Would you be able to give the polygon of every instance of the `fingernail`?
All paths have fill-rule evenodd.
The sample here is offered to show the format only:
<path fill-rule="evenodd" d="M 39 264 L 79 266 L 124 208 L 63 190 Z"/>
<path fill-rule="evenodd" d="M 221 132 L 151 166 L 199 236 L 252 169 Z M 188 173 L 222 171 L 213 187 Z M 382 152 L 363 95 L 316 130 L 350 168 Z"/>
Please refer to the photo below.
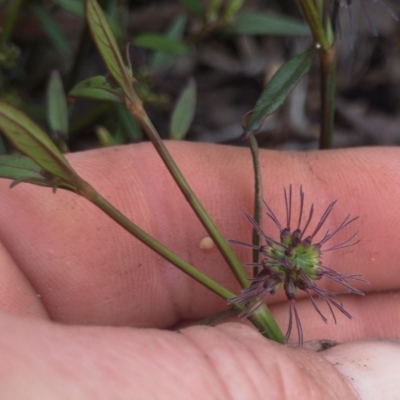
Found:
<path fill-rule="evenodd" d="M 391 400 L 400 399 L 400 342 L 395 340 L 374 340 L 342 344 L 332 348 L 322 353 L 325 358 L 335 366 L 340 373 L 344 376 L 361 400 Z"/>

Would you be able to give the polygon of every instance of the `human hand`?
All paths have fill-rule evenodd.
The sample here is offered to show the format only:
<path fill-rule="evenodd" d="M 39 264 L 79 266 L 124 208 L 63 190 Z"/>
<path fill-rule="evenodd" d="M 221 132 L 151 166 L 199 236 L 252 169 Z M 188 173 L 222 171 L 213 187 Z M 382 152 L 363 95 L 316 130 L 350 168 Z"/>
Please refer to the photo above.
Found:
<path fill-rule="evenodd" d="M 0 240 L 0 305 L 2 309 L 0 339 L 0 398 L 138 398 L 231 398 L 235 399 L 280 398 L 355 398 L 350 385 L 339 370 L 352 364 L 344 357 L 357 358 L 372 371 L 374 382 L 366 394 L 381 399 L 377 370 L 396 386 L 398 344 L 367 342 L 342 345 L 322 353 L 289 348 L 266 340 L 251 327 L 240 324 L 222 324 L 215 328 L 196 326 L 174 331 L 164 329 L 198 320 L 227 307 L 225 303 L 145 247 L 87 201 L 69 192 L 59 191 L 54 195 L 47 189 L 22 184 L 9 191 L 9 181 L 1 181 Z M 298 299 L 297 304 L 306 340 L 326 338 L 343 342 L 381 337 L 397 338 L 400 324 L 398 295 L 400 283 L 398 261 L 400 212 L 394 203 L 400 194 L 399 150 L 377 148 L 306 153 L 261 152 L 265 196 L 277 215 L 283 215 L 284 205 L 282 192 L 291 182 L 296 189 L 302 183 L 306 196 L 306 205 L 315 202 L 317 219 L 333 199 L 339 200 L 327 224 L 335 228 L 347 213 L 361 216 L 357 223 L 362 241 L 355 247 L 325 254 L 323 262 L 342 273 L 362 273 L 372 284 L 356 286 L 367 293 L 366 297 L 343 296 L 344 306 L 355 318 L 350 321 L 337 313 L 338 325 L 324 324 L 306 298 Z M 206 234 L 151 147 L 143 144 L 70 155 L 71 165 L 113 204 L 162 243 L 234 292 L 240 290 L 218 252 L 200 250 L 199 243 Z M 185 143 L 170 143 L 169 148 L 195 192 L 227 238 L 249 241 L 252 229 L 242 214 L 252 208 L 253 182 L 251 160 L 248 149 Z M 280 326 L 287 324 L 287 306 L 280 292 L 268 302 Z M 245 248 L 234 248 L 242 261 L 247 263 L 251 256 Z M 276 235 L 274 227 L 264 218 L 264 230 Z M 378 358 L 385 361 L 384 367 L 376 368 Z M 340 370 L 357 380 L 349 369 Z"/>

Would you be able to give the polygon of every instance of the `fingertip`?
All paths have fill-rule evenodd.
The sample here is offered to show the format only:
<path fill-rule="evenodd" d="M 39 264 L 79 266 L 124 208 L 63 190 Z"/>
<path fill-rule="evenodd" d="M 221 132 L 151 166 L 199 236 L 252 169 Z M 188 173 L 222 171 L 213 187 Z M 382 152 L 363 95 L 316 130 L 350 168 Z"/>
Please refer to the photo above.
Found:
<path fill-rule="evenodd" d="M 391 400 L 400 399 L 398 387 L 398 378 L 400 375 L 400 342 L 396 340 L 373 340 L 371 341 L 362 341 L 339 345 L 330 349 L 323 353 L 324 357 L 331 362 L 347 381 L 349 385 L 361 400 Z"/>
<path fill-rule="evenodd" d="M 317 352 L 282 345 L 263 337 L 257 330 L 252 327 L 236 323 L 227 323 L 219 325 L 213 329 L 207 327 L 203 330 L 198 327 L 192 327 L 185 330 L 185 336 L 190 338 L 191 342 L 207 356 L 209 362 L 216 374 L 233 393 L 238 393 L 245 388 L 248 397 L 241 396 L 231 398 L 263 398 L 276 399 L 289 398 L 312 399 L 344 399 L 349 400 L 355 398 L 345 378 L 337 371 L 335 367 Z"/>

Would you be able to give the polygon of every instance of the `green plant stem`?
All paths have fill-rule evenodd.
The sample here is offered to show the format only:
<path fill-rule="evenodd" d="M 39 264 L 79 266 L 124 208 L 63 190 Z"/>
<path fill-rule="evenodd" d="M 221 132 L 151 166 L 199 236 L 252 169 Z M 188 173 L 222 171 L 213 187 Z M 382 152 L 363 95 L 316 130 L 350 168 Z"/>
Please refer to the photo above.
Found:
<path fill-rule="evenodd" d="M 249 287 L 249 282 L 244 269 L 225 239 L 219 231 L 190 187 L 177 166 L 150 120 L 143 107 L 142 103 L 134 90 L 132 85 L 133 81 L 131 74 L 123 64 L 122 57 L 115 43 L 111 29 L 104 14 L 100 8 L 96 0 L 86 0 L 85 15 L 94 40 L 110 73 L 125 94 L 125 105 L 140 124 L 147 135 L 188 202 L 218 248 L 233 273 L 243 288 Z M 143 231 L 129 225 L 129 231 L 168 260 L 189 273 L 188 264 L 155 241 Z M 266 307 L 264 311 L 268 318 L 263 319 L 256 316 L 252 317 L 253 322 L 261 332 L 270 332 L 271 337 L 279 337 L 279 329 Z M 114 219 L 125 226 L 129 221 L 120 213 L 93 190 L 94 195 L 88 197 L 109 215 L 112 214 Z M 213 281 L 204 276 L 194 269 L 189 274 L 196 274 L 197 279 L 201 279 L 208 288 Z M 232 297 L 231 292 L 225 291 L 222 295 Z M 216 291 L 215 284 L 211 284 L 211 290 Z M 87 196 L 79 189 L 82 195 Z M 219 293 L 221 289 L 217 287 Z"/>
<path fill-rule="evenodd" d="M 144 113 L 136 112 L 139 115 L 134 115 L 141 124 L 180 189 L 203 225 L 212 238 L 215 243 L 234 274 L 243 288 L 249 286 L 249 282 L 242 266 L 224 238 L 206 212 L 204 208 L 195 195 L 180 171 L 148 117 L 143 110 Z M 280 329 L 266 305 L 263 305 L 249 318 L 258 330 L 266 337 L 281 343 L 285 343 L 285 339 Z"/>
<path fill-rule="evenodd" d="M 332 148 L 333 144 L 334 113 L 335 107 L 336 81 L 336 49 L 334 39 L 334 35 L 331 23 L 328 17 L 324 22 L 326 8 L 322 7 L 321 0 L 318 0 L 317 6 L 313 0 L 299 0 L 300 5 L 312 33 L 315 43 L 320 50 L 319 54 L 320 64 L 320 71 L 321 113 L 320 138 L 319 148 L 322 149 Z"/>
<path fill-rule="evenodd" d="M 261 226 L 262 218 L 262 181 L 258 153 L 258 145 L 257 140 L 254 135 L 251 135 L 249 139 L 249 144 L 253 161 L 253 165 L 255 180 L 254 210 L 254 214 L 253 216 L 258 225 Z M 253 227 L 252 234 L 252 244 L 255 246 L 260 246 L 260 236 L 257 231 Z M 254 248 L 252 252 L 253 258 L 253 263 L 259 263 L 259 250 Z M 258 269 L 256 266 L 253 270 L 253 278 L 258 274 Z"/>
<path fill-rule="evenodd" d="M 330 44 L 325 33 L 321 18 L 315 5 L 313 0 L 298 0 L 304 15 L 311 30 L 315 43 L 319 45 L 323 50 L 329 50 Z"/>
<path fill-rule="evenodd" d="M 273 340 L 279 343 L 286 344 L 285 337 L 274 319 L 266 305 L 263 305 L 256 310 L 249 318 L 249 319 L 259 331 L 262 335 L 269 339 Z"/>
<path fill-rule="evenodd" d="M 168 169 L 181 191 L 199 219 L 211 237 L 237 279 L 243 288 L 249 286 L 247 276 L 240 262 L 235 255 L 225 239 L 213 222 L 200 202 L 192 190 L 173 159 L 167 149 L 147 115 L 144 111 L 134 116 L 136 117 Z"/>
<path fill-rule="evenodd" d="M 172 176 L 188 202 L 218 248 L 234 274 L 243 288 L 248 287 L 249 283 L 246 273 L 225 239 L 219 231 L 190 187 L 180 171 L 144 110 L 139 103 L 133 104 L 127 103 L 127 108 L 139 122 L 156 149 Z M 249 318 L 258 330 L 266 337 L 281 343 L 285 342 L 283 334 L 268 309 L 266 305 L 263 305 Z"/>
<path fill-rule="evenodd" d="M 92 188 L 88 185 L 84 190 L 80 190 L 80 194 L 95 205 L 115 221 L 122 227 L 147 246 L 197 281 L 221 297 L 227 300 L 235 296 L 235 294 L 231 292 L 198 270 L 164 246 L 136 225 Z"/>
<path fill-rule="evenodd" d="M 140 228 L 130 220 L 98 193 L 89 185 L 85 183 L 86 187 L 78 189 L 79 194 L 86 198 L 105 213 L 122 227 L 151 249 L 177 267 L 182 271 L 206 287 L 219 296 L 227 300 L 236 296 L 235 294 L 201 272 L 164 246 Z M 280 343 L 285 343 L 283 334 L 270 313 L 266 305 L 263 305 L 249 318 L 262 334 L 269 339 L 274 340 Z M 238 312 L 241 309 L 237 308 Z"/>
<path fill-rule="evenodd" d="M 279 343 L 285 344 L 285 337 L 265 304 L 263 306 L 257 309 L 249 318 L 258 330 L 266 337 Z M 254 211 L 254 218 L 258 225 L 261 226 L 262 216 L 262 180 L 258 152 L 258 145 L 257 140 L 254 135 L 251 135 L 249 139 L 249 144 L 252 156 L 255 179 Z M 253 229 L 252 236 L 252 241 L 253 245 L 258 246 L 260 245 L 260 236 L 255 229 Z M 253 251 L 253 263 L 259 263 L 259 251 L 255 248 Z M 258 268 L 254 268 L 253 276 L 256 276 L 258 272 Z"/>
<path fill-rule="evenodd" d="M 317 12 L 321 19 L 322 20 L 323 13 L 325 6 L 325 4 L 328 2 L 325 0 L 314 0 L 315 5 Z"/>
<path fill-rule="evenodd" d="M 319 52 L 320 66 L 321 115 L 320 136 L 319 145 L 320 149 L 328 149 L 333 147 L 334 116 L 335 108 L 336 84 L 336 43 L 333 43 L 331 47 L 326 51 Z"/>
<path fill-rule="evenodd" d="M 261 334 L 268 339 L 273 340 L 279 343 L 284 344 L 285 342 L 285 338 L 279 327 L 274 320 L 271 315 L 266 305 L 263 305 L 257 309 L 255 313 L 251 316 L 249 318 L 252 322 L 258 329 Z M 217 313 L 199 322 L 199 325 L 210 325 L 215 322 L 221 319 L 232 316 L 237 315 L 237 310 L 233 309 L 229 309 Z"/>

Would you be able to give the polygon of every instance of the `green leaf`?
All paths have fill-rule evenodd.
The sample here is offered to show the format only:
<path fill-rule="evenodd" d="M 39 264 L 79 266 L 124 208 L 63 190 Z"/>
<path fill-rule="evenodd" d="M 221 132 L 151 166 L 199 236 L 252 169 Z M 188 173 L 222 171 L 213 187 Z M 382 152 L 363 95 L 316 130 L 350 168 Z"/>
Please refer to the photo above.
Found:
<path fill-rule="evenodd" d="M 35 16 L 38 20 L 42 26 L 48 37 L 58 52 L 66 58 L 70 58 L 72 53 L 70 45 L 63 32 L 55 21 L 50 14 L 49 14 L 42 8 L 44 7 L 36 6 L 32 7 L 32 11 Z"/>
<path fill-rule="evenodd" d="M 68 108 L 65 94 L 61 78 L 59 72 L 55 70 L 51 74 L 50 79 L 47 90 L 47 111 L 48 121 L 50 129 L 54 132 L 59 136 L 65 138 L 68 136 Z"/>
<path fill-rule="evenodd" d="M 186 8 L 196 16 L 199 18 L 202 18 L 204 14 L 204 11 L 200 0 L 179 0 L 179 2 L 183 4 Z"/>
<path fill-rule="evenodd" d="M 196 85 L 194 79 L 190 79 L 189 84 L 185 87 L 180 96 L 176 104 L 171 117 L 170 126 L 170 139 L 180 139 L 184 138 L 193 120 L 195 112 L 196 106 L 196 100 L 197 94 Z"/>
<path fill-rule="evenodd" d="M 314 48 L 294 57 L 283 65 L 275 74 L 267 85 L 257 102 L 254 109 L 245 124 L 245 137 L 248 137 L 249 134 L 259 129 L 264 119 L 269 115 L 275 112 L 283 103 L 290 93 L 299 82 L 302 77 L 307 73 L 311 66 L 316 53 Z"/>
<path fill-rule="evenodd" d="M 61 180 L 45 171 L 30 158 L 19 154 L 15 154 L 11 155 L 4 155 L 0 156 L 0 177 L 13 180 L 12 184 L 10 186 L 11 188 L 22 182 L 34 184 L 39 186 L 52 187 L 54 192 L 59 187 L 69 190 L 75 190 L 72 186 L 67 184 Z"/>
<path fill-rule="evenodd" d="M 310 31 L 308 25 L 301 21 L 292 18 L 275 15 L 263 12 L 258 12 L 256 13 L 248 13 L 239 15 L 236 20 L 235 24 L 231 27 L 227 28 L 228 32 L 238 34 L 261 35 L 292 36 L 306 36 L 310 35 Z"/>
<path fill-rule="evenodd" d="M 181 42 L 167 37 L 156 33 L 146 33 L 138 36 L 132 40 L 132 44 L 136 46 L 161 51 L 172 54 L 180 56 L 185 56 L 189 54 L 189 49 L 186 45 Z"/>
<path fill-rule="evenodd" d="M 174 21 L 170 27 L 165 34 L 165 37 L 180 42 L 182 41 L 183 36 L 187 21 L 187 17 L 179 16 Z M 173 63 L 175 59 L 175 56 L 161 51 L 156 51 L 153 55 L 151 59 L 150 64 L 151 69 L 166 69 L 170 67 Z"/>
<path fill-rule="evenodd" d="M 2 155 L 0 158 L 0 177 L 8 179 L 16 180 L 20 180 L 28 178 L 43 179 L 43 177 L 40 172 L 42 170 L 40 166 L 36 164 L 33 160 L 28 157 L 21 155 Z"/>
<path fill-rule="evenodd" d="M 0 129 L 3 133 L 19 151 L 29 157 L 37 164 L 49 174 L 53 175 L 70 184 L 76 187 L 81 180 L 71 167 L 65 158 L 57 148 L 46 133 L 35 123 L 22 112 L 16 108 L 0 100 Z"/>
<path fill-rule="evenodd" d="M 121 88 L 131 103 L 137 103 L 139 100 L 132 87 L 132 83 L 133 79 L 131 74 L 128 70 L 124 63 L 115 38 L 113 34 L 110 26 L 104 13 L 98 4 L 96 0 L 86 0 L 86 8 L 85 12 L 87 21 L 89 27 L 94 41 L 105 64 L 108 70 L 111 75 Z"/>
<path fill-rule="evenodd" d="M 121 89 L 112 88 L 110 84 L 104 76 L 95 76 L 79 83 L 69 92 L 68 96 L 73 97 L 78 97 L 91 98 L 99 100 L 113 101 L 114 102 L 123 103 L 123 97 Z"/>
<path fill-rule="evenodd" d="M 68 12 L 82 18 L 84 17 L 84 5 L 82 0 L 53 0 L 54 4 L 55 3 Z"/>

